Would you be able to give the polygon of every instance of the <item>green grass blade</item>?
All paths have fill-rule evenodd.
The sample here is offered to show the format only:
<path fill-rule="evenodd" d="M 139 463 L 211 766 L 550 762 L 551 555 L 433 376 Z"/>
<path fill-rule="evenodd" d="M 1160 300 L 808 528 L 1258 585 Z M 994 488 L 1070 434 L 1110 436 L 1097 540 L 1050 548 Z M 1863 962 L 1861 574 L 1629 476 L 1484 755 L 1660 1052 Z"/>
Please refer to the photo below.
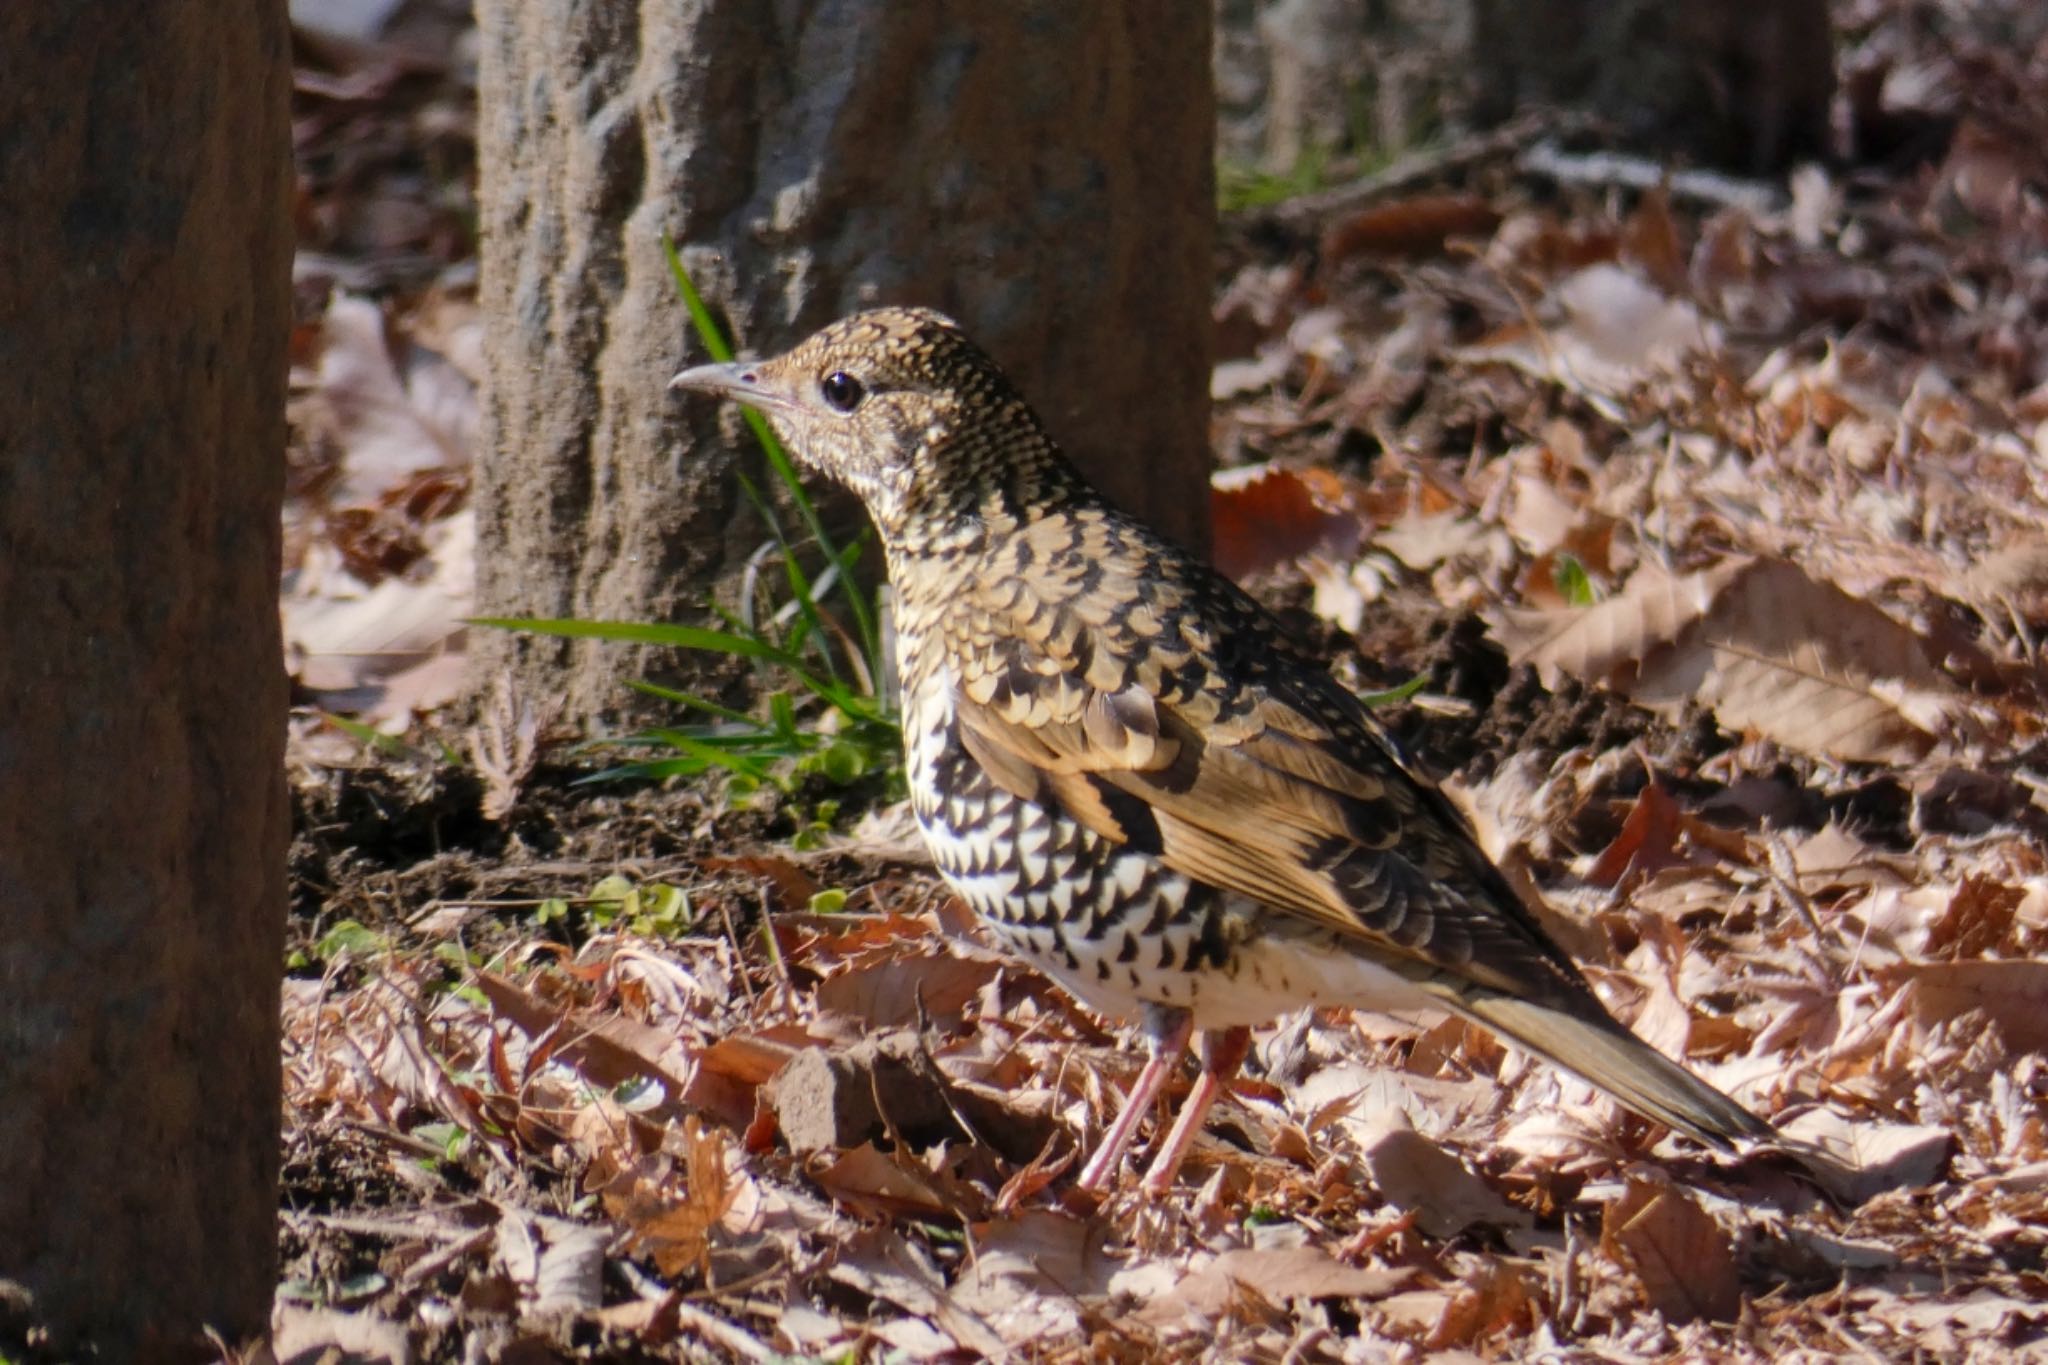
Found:
<path fill-rule="evenodd" d="M 840 551 L 826 532 L 789 456 L 765 419 L 749 407 L 744 414 L 779 481 L 785 487 L 807 531 L 830 559 L 842 562 Z M 672 238 L 665 232 L 662 238 L 663 251 L 698 336 L 716 362 L 729 363 L 734 354 L 690 278 Z M 864 647 L 871 657 L 877 657 L 879 638 L 872 608 L 848 576 L 846 597 Z"/>
<path fill-rule="evenodd" d="M 418 751 L 398 737 L 385 734 L 374 727 L 332 712 L 320 711 L 319 715 L 322 720 L 369 749 L 387 758 L 410 759 L 418 756 Z"/>
<path fill-rule="evenodd" d="M 601 770 L 575 780 L 571 785 L 577 787 L 624 781 L 659 781 L 671 778 L 692 778 L 700 775 L 713 765 L 693 758 L 667 758 L 619 765 Z"/>
<path fill-rule="evenodd" d="M 676 731 L 661 731 L 659 738 L 688 759 L 698 760 L 704 764 L 717 766 L 762 782 L 770 781 L 769 766 L 762 756 L 754 752 L 736 751 L 702 741 Z"/>
<path fill-rule="evenodd" d="M 570 619 L 510 618 L 466 618 L 464 623 L 569 638 L 591 638 L 715 652 L 776 664 L 788 670 L 804 688 L 822 697 L 830 695 L 839 688 L 834 680 L 818 677 L 805 666 L 801 658 L 759 636 L 669 623 L 599 622 Z"/>
<path fill-rule="evenodd" d="M 796 735 L 794 743 L 772 731 L 760 729 L 744 733 L 707 734 L 692 727 L 659 727 L 643 732 L 637 739 L 647 744 L 670 746 L 680 751 L 693 753 L 712 750 L 758 762 L 803 757 L 817 747 L 816 742 L 802 735 Z"/>
<path fill-rule="evenodd" d="M 1377 708 L 1405 701 L 1422 691 L 1428 681 L 1428 674 L 1418 674 L 1392 689 L 1358 694 L 1360 701 L 1369 708 Z"/>
<path fill-rule="evenodd" d="M 664 231 L 661 238 L 662 249 L 697 334 L 715 363 L 731 363 L 734 354 L 688 274 L 672 236 Z"/>
<path fill-rule="evenodd" d="M 704 712 L 743 725 L 758 726 L 759 722 L 747 714 L 683 691 L 643 680 L 627 682 L 628 687 L 645 695 Z"/>
<path fill-rule="evenodd" d="M 670 623 L 592 621 L 570 618 L 513 618 L 466 618 L 463 623 L 568 638 L 585 638 L 711 651 L 789 666 L 800 666 L 800 662 L 788 652 L 757 636 Z"/>
<path fill-rule="evenodd" d="M 817 609 L 813 582 L 803 570 L 782 530 L 756 486 L 741 472 L 738 476 L 745 492 L 765 514 L 772 534 L 780 550 L 782 563 L 806 631 L 786 646 L 793 653 L 799 652 L 804 644 L 814 640 L 827 673 L 837 679 L 838 670 L 830 649 L 829 637 Z"/>

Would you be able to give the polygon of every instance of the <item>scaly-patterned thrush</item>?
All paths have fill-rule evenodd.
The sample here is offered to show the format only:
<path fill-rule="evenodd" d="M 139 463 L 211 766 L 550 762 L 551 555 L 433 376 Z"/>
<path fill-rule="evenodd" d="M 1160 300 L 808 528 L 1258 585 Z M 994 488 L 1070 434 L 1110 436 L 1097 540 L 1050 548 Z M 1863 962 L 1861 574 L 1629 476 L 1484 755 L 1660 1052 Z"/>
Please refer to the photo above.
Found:
<path fill-rule="evenodd" d="M 1432 1004 L 1479 1023 L 1590 1082 L 1631 1109 L 1718 1148 L 1772 1129 L 1620 1025 L 1482 852 L 1454 806 L 1411 768 L 1364 706 L 1321 667 L 1298 654 L 1272 616 L 1236 586 L 1101 499 L 1062 455 L 1013 385 L 948 318 L 926 309 L 886 308 L 846 318 L 773 360 L 685 369 L 672 386 L 734 398 L 762 412 L 798 460 L 858 494 L 879 530 L 894 595 L 908 778 L 914 812 L 942 874 L 1003 943 L 1096 1010 L 1141 1019 L 1151 1056 L 1080 1182 L 1097 1191 L 1111 1183 L 1138 1123 L 1197 1029 L 1204 1070 L 1146 1176 L 1148 1190 L 1168 1187 L 1210 1104 L 1244 1057 L 1250 1027 L 1307 1004 L 1375 1007 Z"/>

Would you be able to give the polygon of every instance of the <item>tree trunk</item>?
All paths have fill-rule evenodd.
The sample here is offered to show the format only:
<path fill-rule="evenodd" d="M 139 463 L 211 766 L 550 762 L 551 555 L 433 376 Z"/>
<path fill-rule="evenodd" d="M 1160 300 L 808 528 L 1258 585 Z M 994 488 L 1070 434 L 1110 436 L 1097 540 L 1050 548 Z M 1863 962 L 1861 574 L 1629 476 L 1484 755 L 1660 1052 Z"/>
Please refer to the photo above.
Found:
<path fill-rule="evenodd" d="M 1827 0 L 1794 0 L 1762 5 L 1741 0 L 1272 0 L 1217 0 L 1222 22 L 1218 75 L 1226 94 L 1225 161 L 1283 176 L 1307 170 L 1325 153 L 1348 154 L 1373 165 L 1544 104 L 1595 113 L 1626 141 L 1654 155 L 1754 173 L 1772 173 L 1828 153 L 1834 66 Z"/>
<path fill-rule="evenodd" d="M 1499 119 L 1531 103 L 1561 104 L 1594 111 L 1616 125 L 1627 140 L 1665 155 L 1687 155 L 1702 163 L 1754 174 L 1772 173 L 1827 153 L 1835 75 L 1827 0 L 1782 0 L 1768 4 L 1729 0 L 1478 0 L 1472 61 L 1482 119 Z"/>
<path fill-rule="evenodd" d="M 1012 373 L 1057 435 L 1110 494 L 1195 547 L 1205 545 L 1213 114 L 1208 7 L 1156 0 L 887 3 L 883 0 L 779 6 L 688 0 L 636 10 L 552 0 L 481 0 L 482 299 L 492 322 L 479 479 L 479 598 L 485 613 L 619 619 L 697 618 L 715 586 L 725 596 L 766 530 L 738 496 L 736 464 L 760 478 L 760 458 L 710 404 L 678 404 L 663 386 L 681 361 L 703 359 L 658 249 L 662 231 L 673 234 L 698 284 L 750 352 L 773 352 L 839 315 L 879 302 L 930 304 L 953 314 Z M 621 679 L 665 672 L 674 662 L 627 651 L 485 636 L 480 677 L 514 663 L 524 691 L 562 697 L 570 715 L 586 719 L 622 706 Z"/>
<path fill-rule="evenodd" d="M 203 1326 L 236 1343 L 266 1332 L 274 1289 L 280 1096 L 278 1013 L 287 821 L 282 755 L 286 700 L 277 611 L 291 249 L 288 36 L 284 6 L 156 0 L 122 5 L 8 4 L 0 13 L 0 433 L 0 1039 L 0 1278 L 28 1291 L 0 1296 L 0 1342 L 11 1356 L 33 1318 L 61 1353 L 144 1361 L 204 1358 Z"/>

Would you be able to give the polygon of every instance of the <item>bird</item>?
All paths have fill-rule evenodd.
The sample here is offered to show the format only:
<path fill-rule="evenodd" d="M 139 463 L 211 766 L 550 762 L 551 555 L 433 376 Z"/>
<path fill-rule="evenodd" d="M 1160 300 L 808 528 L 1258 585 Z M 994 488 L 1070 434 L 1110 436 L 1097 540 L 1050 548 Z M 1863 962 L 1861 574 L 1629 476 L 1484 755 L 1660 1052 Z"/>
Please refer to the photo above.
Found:
<path fill-rule="evenodd" d="M 1248 1051 L 1251 1029 L 1305 1006 L 1441 1007 L 1578 1076 L 1631 1110 L 1723 1152 L 1772 1136 L 1773 1127 L 1621 1025 L 1485 853 L 1461 815 L 1358 699 L 1240 587 L 1099 495 L 1061 451 L 1019 389 L 947 315 L 921 307 L 885 307 L 849 315 L 772 358 L 685 368 L 670 387 L 737 401 L 760 412 L 800 464 L 857 494 L 878 531 L 892 593 L 907 781 L 914 815 L 941 875 L 1002 944 L 1097 1012 L 1138 1022 L 1149 1056 L 1076 1183 L 1097 1195 L 1113 1188 L 1141 1123 L 1194 1041 L 1201 1070 L 1141 1181 L 1148 1195 L 1169 1191 L 1213 1101 L 1227 1089 Z"/>

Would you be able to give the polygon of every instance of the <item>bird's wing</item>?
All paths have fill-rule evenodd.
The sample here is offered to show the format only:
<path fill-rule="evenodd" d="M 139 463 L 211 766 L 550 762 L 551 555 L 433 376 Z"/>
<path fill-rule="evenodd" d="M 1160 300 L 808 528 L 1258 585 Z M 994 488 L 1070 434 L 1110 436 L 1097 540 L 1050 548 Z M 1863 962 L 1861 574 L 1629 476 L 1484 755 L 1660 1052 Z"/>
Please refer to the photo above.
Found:
<path fill-rule="evenodd" d="M 956 635 L 957 704 L 963 745 L 998 785 L 1026 799 L 1056 804 L 1101 836 L 1151 852 L 1184 874 L 1326 928 L 1420 984 L 1452 989 L 1460 981 L 1512 994 L 1559 1001 L 1592 999 L 1577 971 L 1534 923 L 1441 795 L 1405 771 L 1356 701 L 1325 677 L 1305 678 L 1287 689 L 1263 683 L 1219 682 L 1220 670 L 1204 668 L 1212 687 L 1193 693 L 1112 661 L 1119 652 L 1099 644 L 1068 656 L 1032 646 L 1030 630 L 984 620 Z"/>

